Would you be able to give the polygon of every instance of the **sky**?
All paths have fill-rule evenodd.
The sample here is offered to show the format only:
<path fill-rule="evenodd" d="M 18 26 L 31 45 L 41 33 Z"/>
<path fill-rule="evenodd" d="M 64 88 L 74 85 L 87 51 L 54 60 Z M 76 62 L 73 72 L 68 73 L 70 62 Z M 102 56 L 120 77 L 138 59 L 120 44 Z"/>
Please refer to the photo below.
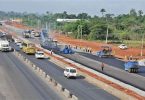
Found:
<path fill-rule="evenodd" d="M 106 11 L 106 13 L 114 14 L 116 15 L 129 13 L 130 9 L 134 8 L 135 9 L 138 11 L 138 10 L 142 10 L 145 14 L 145 0 L 0 0 L 0 10 L 3 11 L 8 11 L 25 12 L 41 13 L 40 14 L 47 12 L 45 11 L 48 11 L 53 13 L 67 11 L 68 13 L 79 14 L 77 13 L 82 13 L 84 12 L 89 14 L 90 15 L 94 15 L 101 16 L 100 9 L 104 8 Z"/>

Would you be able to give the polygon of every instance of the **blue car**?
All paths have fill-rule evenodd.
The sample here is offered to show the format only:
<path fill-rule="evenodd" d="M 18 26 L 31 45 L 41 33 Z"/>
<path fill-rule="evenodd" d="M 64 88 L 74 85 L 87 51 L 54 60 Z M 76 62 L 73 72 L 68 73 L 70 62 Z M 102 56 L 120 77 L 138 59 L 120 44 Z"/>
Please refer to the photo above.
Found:
<path fill-rule="evenodd" d="M 125 70 L 126 71 L 130 72 L 131 73 L 137 73 L 139 68 L 138 66 L 138 62 L 136 61 L 129 61 L 124 64 Z"/>

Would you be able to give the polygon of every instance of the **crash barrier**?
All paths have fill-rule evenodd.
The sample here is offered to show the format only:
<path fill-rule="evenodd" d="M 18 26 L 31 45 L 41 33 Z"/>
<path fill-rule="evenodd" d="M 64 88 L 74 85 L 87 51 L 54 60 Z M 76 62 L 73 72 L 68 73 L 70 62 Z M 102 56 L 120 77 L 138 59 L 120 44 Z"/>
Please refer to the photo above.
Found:
<path fill-rule="evenodd" d="M 68 89 L 64 88 L 63 86 L 50 76 L 42 69 L 39 67 L 38 67 L 28 59 L 18 52 L 14 50 L 14 55 L 18 57 L 22 60 L 25 61 L 28 66 L 32 67 L 35 71 L 39 73 L 39 75 L 40 75 L 44 78 L 49 82 L 52 84 L 53 84 L 54 87 L 56 87 L 56 89 L 63 93 L 65 97 L 70 98 L 72 100 L 78 100 L 78 97 L 77 97 L 71 93 Z"/>
<path fill-rule="evenodd" d="M 91 53 L 92 53 L 92 49 L 87 47 L 81 47 L 75 46 L 71 46 L 74 50 L 82 52 Z"/>

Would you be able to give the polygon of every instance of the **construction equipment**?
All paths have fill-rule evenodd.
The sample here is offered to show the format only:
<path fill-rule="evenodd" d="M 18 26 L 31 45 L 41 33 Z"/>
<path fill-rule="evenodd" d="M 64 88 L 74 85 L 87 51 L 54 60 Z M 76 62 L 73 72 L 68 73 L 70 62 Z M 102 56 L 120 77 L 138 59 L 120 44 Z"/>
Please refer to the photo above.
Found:
<path fill-rule="evenodd" d="M 41 46 L 46 49 L 51 50 L 56 53 L 70 54 L 74 53 L 74 52 L 69 45 L 58 44 L 56 40 L 53 40 L 53 38 L 50 38 L 47 32 L 47 30 L 42 30 L 42 33 L 41 31 L 40 36 Z"/>
<path fill-rule="evenodd" d="M 35 45 L 31 43 L 27 42 L 23 42 L 22 47 L 22 51 L 27 54 L 35 54 L 36 50 Z"/>
<path fill-rule="evenodd" d="M 55 41 L 51 38 L 49 36 L 47 30 L 42 30 L 42 32 L 40 34 L 40 45 L 44 48 L 46 49 L 55 51 L 58 50 L 57 43 L 57 41 Z"/>
<path fill-rule="evenodd" d="M 40 37 L 40 32 L 36 31 L 32 31 L 31 35 L 32 33 L 34 37 Z"/>
<path fill-rule="evenodd" d="M 112 48 L 109 46 L 101 46 L 101 50 L 96 53 L 97 56 L 102 57 L 111 57 L 112 55 Z"/>
<path fill-rule="evenodd" d="M 64 45 L 61 44 L 57 45 L 59 49 L 60 53 L 67 54 L 73 54 L 74 52 L 70 46 L 71 45 Z"/>
<path fill-rule="evenodd" d="M 134 72 L 132 73 L 137 73 L 139 68 L 138 62 L 136 58 L 130 57 L 129 58 L 129 59 L 126 63 L 125 61 L 124 68 L 125 66 L 125 71 L 127 71 L 131 73 Z"/>

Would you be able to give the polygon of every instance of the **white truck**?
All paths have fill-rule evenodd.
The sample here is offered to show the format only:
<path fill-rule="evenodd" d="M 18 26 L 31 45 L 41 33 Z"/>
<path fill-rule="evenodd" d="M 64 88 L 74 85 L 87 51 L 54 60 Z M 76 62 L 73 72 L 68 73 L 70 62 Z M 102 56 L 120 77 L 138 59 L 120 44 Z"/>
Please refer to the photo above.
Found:
<path fill-rule="evenodd" d="M 0 40 L 0 51 L 12 51 L 13 50 L 9 44 L 10 43 L 6 40 Z"/>

